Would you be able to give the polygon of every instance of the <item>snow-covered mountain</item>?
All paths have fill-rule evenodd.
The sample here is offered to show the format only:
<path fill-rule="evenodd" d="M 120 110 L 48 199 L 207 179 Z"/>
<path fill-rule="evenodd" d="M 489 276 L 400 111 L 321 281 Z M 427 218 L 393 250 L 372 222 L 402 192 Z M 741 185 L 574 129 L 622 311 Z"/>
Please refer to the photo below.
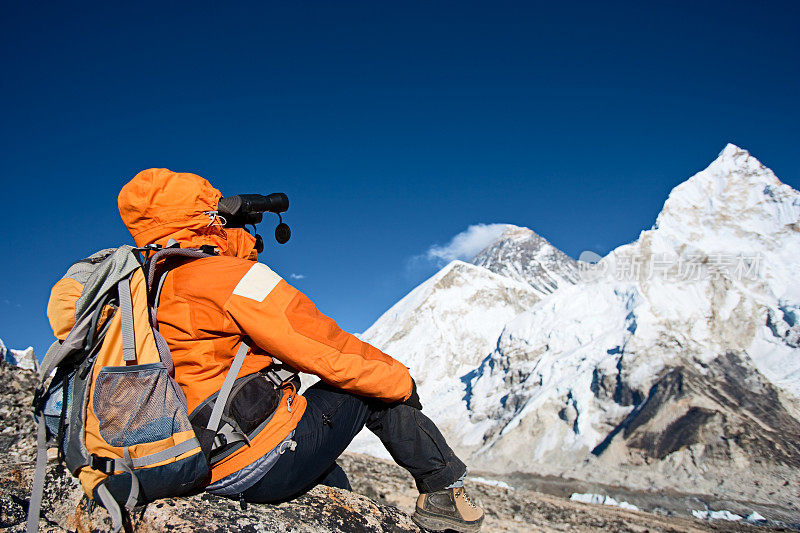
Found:
<path fill-rule="evenodd" d="M 494 294 L 487 284 L 480 300 L 470 297 L 475 288 L 469 276 L 484 270 L 463 269 L 460 284 L 443 297 L 429 287 L 441 272 L 410 293 L 362 336 L 410 366 L 417 377 L 426 414 L 438 422 L 453 445 L 477 468 L 588 477 L 645 488 L 675 487 L 684 490 L 717 491 L 727 483 L 736 484 L 738 492 L 752 498 L 796 498 L 800 456 L 800 195 L 745 151 L 729 144 L 710 166 L 673 190 L 655 224 L 632 243 L 618 248 L 593 266 L 562 260 L 560 252 L 528 252 L 529 237 L 517 251 L 514 240 L 528 229 L 503 237 L 473 261 L 493 271 L 492 282 L 503 287 L 502 279 L 527 283 L 535 290 L 524 301 L 510 302 L 508 292 Z M 489 347 L 481 361 L 468 371 L 475 350 L 465 358 L 466 346 Z M 362 435 L 353 448 L 375 453 L 379 446 Z M 473 324 L 480 324 L 481 343 L 460 340 L 473 333 Z M 792 489 L 776 493 L 786 480 L 793 480 Z M 520 307 L 525 310 L 509 320 L 506 316 Z M 431 336 L 431 328 L 440 322 L 443 328 Z M 436 354 L 429 365 L 424 355 Z M 728 482 L 730 468 L 738 473 Z"/>
<path fill-rule="evenodd" d="M 426 407 L 426 413 L 435 413 L 444 426 L 453 421 L 454 429 L 467 417 L 464 400 L 464 385 L 458 378 L 474 370 L 495 347 L 505 324 L 559 287 L 574 283 L 578 276 L 577 263 L 529 229 L 507 224 L 501 235 L 478 254 L 471 264 L 455 260 L 417 287 L 386 312 L 360 337 L 377 346 L 391 347 L 391 354 L 402 354 L 401 361 L 411 369 L 423 398 L 436 398 L 437 402 Z M 352 448 L 386 457 L 381 444 L 367 432 L 363 432 Z"/>
<path fill-rule="evenodd" d="M 0 356 L 4 361 L 28 370 L 38 371 L 38 362 L 34 353 L 33 347 L 29 347 L 23 350 L 8 349 L 0 338 Z"/>

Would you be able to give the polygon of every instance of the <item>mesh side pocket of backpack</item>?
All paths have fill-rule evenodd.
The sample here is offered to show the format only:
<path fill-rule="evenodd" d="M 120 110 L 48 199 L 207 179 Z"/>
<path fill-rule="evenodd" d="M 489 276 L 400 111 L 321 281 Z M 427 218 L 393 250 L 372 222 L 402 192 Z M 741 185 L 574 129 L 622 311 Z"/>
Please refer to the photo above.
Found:
<path fill-rule="evenodd" d="M 67 404 L 66 409 L 68 414 L 72 406 L 73 382 L 73 374 L 66 376 L 62 376 L 57 382 L 51 383 L 47 391 L 47 399 L 43 411 L 42 416 L 44 416 L 46 427 L 51 436 L 55 437 L 59 431 L 60 419 L 62 415 L 64 392 L 63 387 L 67 384 Z M 65 414 L 65 422 L 69 425 L 69 415 Z"/>
<path fill-rule="evenodd" d="M 162 362 L 150 364 L 121 367 L 103 367 L 96 380 L 93 401 L 93 408 L 98 419 L 100 432 L 104 440 L 115 447 L 123 447 L 166 439 L 174 434 L 192 429 L 185 410 L 170 382 L 171 378 Z"/>

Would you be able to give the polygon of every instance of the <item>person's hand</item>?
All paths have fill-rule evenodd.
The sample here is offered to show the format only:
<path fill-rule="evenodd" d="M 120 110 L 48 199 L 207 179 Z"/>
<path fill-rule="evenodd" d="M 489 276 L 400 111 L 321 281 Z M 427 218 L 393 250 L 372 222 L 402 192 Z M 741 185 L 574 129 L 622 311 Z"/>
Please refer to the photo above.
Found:
<path fill-rule="evenodd" d="M 412 377 L 412 392 L 408 399 L 401 403 L 409 406 L 421 411 L 423 408 L 418 394 L 417 389 L 416 383 Z"/>

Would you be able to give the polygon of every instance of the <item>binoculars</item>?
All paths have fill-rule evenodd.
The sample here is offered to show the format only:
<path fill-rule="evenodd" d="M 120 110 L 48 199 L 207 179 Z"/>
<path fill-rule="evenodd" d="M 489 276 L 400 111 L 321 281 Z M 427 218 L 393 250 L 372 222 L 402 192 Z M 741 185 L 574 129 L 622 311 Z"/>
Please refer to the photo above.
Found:
<path fill-rule="evenodd" d="M 248 225 L 254 226 L 262 221 L 264 212 L 276 213 L 279 217 L 279 223 L 275 231 L 275 239 L 282 245 L 289 240 L 291 233 L 289 226 L 283 223 L 280 213 L 287 211 L 290 203 L 285 193 L 273 193 L 268 195 L 252 194 L 246 194 L 224 197 L 219 200 L 216 213 L 224 219 L 223 226 L 227 228 L 244 228 Z M 263 239 L 256 233 L 256 251 L 260 254 L 263 250 Z"/>

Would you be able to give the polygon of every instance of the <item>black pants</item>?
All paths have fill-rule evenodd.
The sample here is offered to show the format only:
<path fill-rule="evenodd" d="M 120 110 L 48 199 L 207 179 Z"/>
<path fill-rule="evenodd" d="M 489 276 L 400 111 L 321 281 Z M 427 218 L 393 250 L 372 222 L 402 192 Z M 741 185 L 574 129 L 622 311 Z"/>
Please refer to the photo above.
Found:
<path fill-rule="evenodd" d="M 400 404 L 388 405 L 382 402 L 353 395 L 320 382 L 309 388 L 304 395 L 307 401 L 307 407 L 293 435 L 298 447 L 293 451 L 286 451 L 262 479 L 242 494 L 246 501 L 261 503 L 273 503 L 293 499 L 319 484 L 350 489 L 349 481 L 343 470 L 336 464 L 336 460 L 365 425 L 378 436 L 395 461 L 411 473 L 421 493 L 438 491 L 458 480 L 466 471 L 466 465 L 456 457 L 433 422 L 415 408 Z"/>

